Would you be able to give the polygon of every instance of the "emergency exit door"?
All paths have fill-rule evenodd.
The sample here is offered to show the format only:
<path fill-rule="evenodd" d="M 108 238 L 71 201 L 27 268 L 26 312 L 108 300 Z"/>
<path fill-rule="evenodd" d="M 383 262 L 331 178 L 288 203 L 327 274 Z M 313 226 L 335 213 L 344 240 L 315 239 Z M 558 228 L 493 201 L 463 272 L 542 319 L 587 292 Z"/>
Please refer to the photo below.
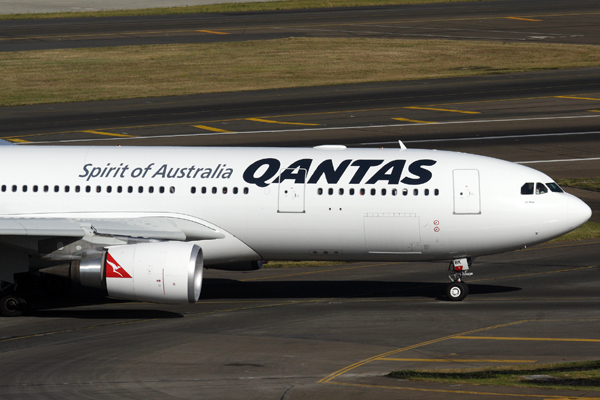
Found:
<path fill-rule="evenodd" d="M 454 214 L 481 214 L 479 175 L 478 170 L 453 170 L 454 192 Z"/>

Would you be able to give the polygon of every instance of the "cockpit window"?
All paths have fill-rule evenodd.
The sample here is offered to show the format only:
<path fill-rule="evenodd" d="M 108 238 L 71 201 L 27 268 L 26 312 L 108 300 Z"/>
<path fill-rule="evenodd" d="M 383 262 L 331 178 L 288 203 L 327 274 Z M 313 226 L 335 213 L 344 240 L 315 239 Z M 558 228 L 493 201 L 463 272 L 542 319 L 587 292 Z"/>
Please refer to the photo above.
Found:
<path fill-rule="evenodd" d="M 532 182 L 528 182 L 530 183 L 525 183 L 521 188 L 521 194 L 524 195 L 533 195 L 534 191 L 534 183 Z"/>
<path fill-rule="evenodd" d="M 542 183 L 538 183 L 540 182 L 536 183 L 536 194 L 544 194 L 548 193 L 548 188 Z"/>
<path fill-rule="evenodd" d="M 546 183 L 546 185 L 550 190 L 550 191 L 558 193 L 564 193 L 564 192 L 560 187 L 559 185 L 554 182 L 549 182 L 551 183 Z"/>

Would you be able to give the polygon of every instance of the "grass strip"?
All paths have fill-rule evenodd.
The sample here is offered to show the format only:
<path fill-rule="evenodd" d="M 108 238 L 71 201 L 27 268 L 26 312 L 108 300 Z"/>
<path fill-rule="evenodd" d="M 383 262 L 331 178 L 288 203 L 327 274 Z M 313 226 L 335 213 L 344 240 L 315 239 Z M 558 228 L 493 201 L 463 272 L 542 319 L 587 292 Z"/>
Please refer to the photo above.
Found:
<path fill-rule="evenodd" d="M 459 369 L 421 370 L 412 370 L 394 371 L 387 376 L 394 378 L 409 380 L 461 384 L 521 387 L 570 390 L 589 390 L 600 391 L 600 361 L 585 361 L 579 362 L 535 365 L 519 365 L 515 366 Z M 529 375 L 549 375 L 555 379 L 546 380 L 531 380 L 523 377 Z"/>
<path fill-rule="evenodd" d="M 220 92 L 373 82 L 457 77 L 569 68 L 600 66 L 600 46 L 529 43 L 511 43 L 464 41 L 361 38 L 287 38 L 278 40 L 219 43 L 158 45 L 48 50 L 0 53 L 0 93 L 0 106 L 132 98 Z"/>
<path fill-rule="evenodd" d="M 13 14 L 0 15 L 0 20 L 43 19 L 70 18 L 91 18 L 125 16 L 139 16 L 162 15 L 208 13 L 216 13 L 249 12 L 323 8 L 346 7 L 357 7 L 391 5 L 400 5 L 459 2 L 476 1 L 487 1 L 485 0 L 286 0 L 281 1 L 270 1 L 246 3 L 234 3 L 180 7 L 154 8 L 127 10 L 118 10 L 75 12 L 37 13 Z"/>
<path fill-rule="evenodd" d="M 561 242 L 583 240 L 592 239 L 600 237 L 600 224 L 598 223 L 588 221 L 584 224 L 578 228 L 564 235 L 550 241 L 547 243 L 556 243 Z"/>
<path fill-rule="evenodd" d="M 600 177 L 593 178 L 573 179 L 560 179 L 556 182 L 561 186 L 575 188 L 583 189 L 587 190 L 598 191 L 600 192 Z"/>
<path fill-rule="evenodd" d="M 350 263 L 345 261 L 268 261 L 267 263 L 263 264 L 263 268 L 297 268 L 320 267 L 324 267 L 340 265 Z"/>

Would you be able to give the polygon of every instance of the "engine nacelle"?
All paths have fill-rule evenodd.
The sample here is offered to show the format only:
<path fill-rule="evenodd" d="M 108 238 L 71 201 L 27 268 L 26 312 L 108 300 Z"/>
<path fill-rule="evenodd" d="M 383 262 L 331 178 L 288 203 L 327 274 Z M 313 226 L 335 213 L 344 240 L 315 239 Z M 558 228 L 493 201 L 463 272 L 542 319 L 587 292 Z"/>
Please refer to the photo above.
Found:
<path fill-rule="evenodd" d="M 161 242 L 159 243 L 146 243 L 109 247 L 107 252 L 101 257 L 82 260 L 78 266 L 72 265 L 71 276 L 83 286 L 102 288 L 106 289 L 110 297 L 126 300 L 143 301 L 158 303 L 195 303 L 199 298 L 201 289 L 203 270 L 202 248 L 194 244 L 186 242 Z"/>

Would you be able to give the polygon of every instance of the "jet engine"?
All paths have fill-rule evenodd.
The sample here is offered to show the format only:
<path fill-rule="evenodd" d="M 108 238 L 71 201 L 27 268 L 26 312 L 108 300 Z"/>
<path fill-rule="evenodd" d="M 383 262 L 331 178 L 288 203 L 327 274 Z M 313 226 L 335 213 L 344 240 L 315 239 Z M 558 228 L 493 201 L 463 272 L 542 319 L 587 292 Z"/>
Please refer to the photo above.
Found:
<path fill-rule="evenodd" d="M 84 286 L 105 289 L 110 297 L 124 300 L 143 301 L 158 303 L 195 303 L 199 298 L 201 289 L 203 270 L 203 260 L 201 248 L 197 245 L 186 242 L 159 242 L 117 246 L 111 246 L 101 257 L 84 259 L 79 262 L 71 263 L 70 278 Z"/>

